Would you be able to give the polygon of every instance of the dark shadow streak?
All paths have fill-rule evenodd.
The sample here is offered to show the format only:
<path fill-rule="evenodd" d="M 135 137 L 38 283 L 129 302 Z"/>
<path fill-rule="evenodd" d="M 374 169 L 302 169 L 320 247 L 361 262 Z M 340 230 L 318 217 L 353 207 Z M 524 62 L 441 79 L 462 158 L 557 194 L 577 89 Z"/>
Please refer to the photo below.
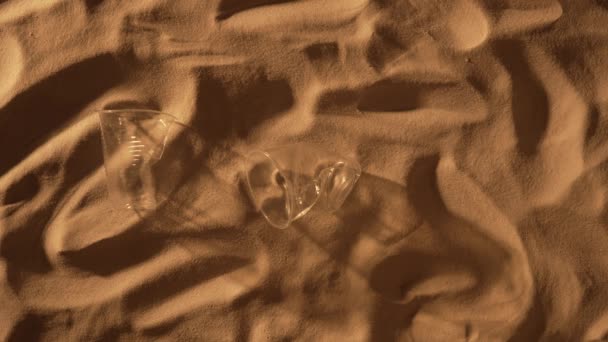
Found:
<path fill-rule="evenodd" d="M 12 330 L 10 334 L 7 339 L 8 342 L 40 341 L 42 340 L 44 329 L 44 317 L 40 315 L 32 314 L 26 314 L 16 325 Z"/>
<path fill-rule="evenodd" d="M 525 54 L 525 48 L 522 42 L 506 40 L 496 42 L 493 47 L 495 54 L 501 61 L 507 69 L 512 79 L 512 108 L 513 120 L 518 140 L 518 148 L 522 154 L 529 156 L 533 155 L 537 152 L 539 145 L 544 137 L 548 125 L 549 117 L 549 101 L 544 86 L 541 82 L 534 74 L 528 63 L 529 58 Z"/>
<path fill-rule="evenodd" d="M 284 3 L 292 2 L 295 0 L 250 0 L 246 1 L 238 0 L 222 0 L 219 4 L 218 9 L 218 13 L 216 17 L 217 21 L 225 20 L 238 13 L 257 7 L 279 4 Z"/>
<path fill-rule="evenodd" d="M 0 151 L 3 161 L 0 165 L 0 174 L 4 174 L 52 136 L 76 114 L 89 103 L 98 97 L 102 93 L 123 81 L 123 73 L 113 55 L 105 54 L 88 59 L 64 69 L 42 81 L 17 96 L 0 110 L 0 126 L 5 128 L 0 135 Z M 19 148 L 11 148 L 15 143 L 19 144 Z"/>
<path fill-rule="evenodd" d="M 19 273 L 25 270 L 38 273 L 43 273 L 51 270 L 51 266 L 43 247 L 42 235 L 45 228 L 52 216 L 56 208 L 51 205 L 37 211 L 30 215 L 20 228 L 6 233 L 0 241 L 0 255 L 7 260 L 7 272 L 10 284 L 14 285 L 19 283 Z M 63 167 L 59 166 L 65 170 L 63 176 L 63 183 L 48 201 L 51 203 L 62 198 L 79 182 L 86 176 L 98 168 L 103 162 L 99 132 L 95 131 L 81 139 L 73 149 L 69 156 L 63 163 Z M 57 173 L 56 165 L 42 165 L 42 170 L 35 170 L 26 175 L 7 190 L 9 201 L 29 201 L 39 194 L 40 179 L 50 166 L 50 173 Z"/>
<path fill-rule="evenodd" d="M 149 307 L 155 303 L 159 303 L 177 293 L 201 283 L 228 273 L 245 266 L 249 263 L 249 259 L 232 256 L 222 255 L 217 257 L 205 259 L 191 264 L 186 267 L 181 267 L 165 274 L 160 279 L 156 279 L 153 283 L 147 283 L 142 285 L 125 298 L 124 305 L 129 311 Z"/>
<path fill-rule="evenodd" d="M 264 73 L 259 73 L 239 86 L 238 90 L 227 82 L 218 79 L 210 75 L 205 74 L 200 76 L 197 103 L 197 115 L 191 125 L 206 143 L 213 146 L 228 139 L 237 137 L 244 138 L 262 122 L 290 109 L 294 104 L 293 92 L 287 80 L 281 79 L 269 79 Z"/>

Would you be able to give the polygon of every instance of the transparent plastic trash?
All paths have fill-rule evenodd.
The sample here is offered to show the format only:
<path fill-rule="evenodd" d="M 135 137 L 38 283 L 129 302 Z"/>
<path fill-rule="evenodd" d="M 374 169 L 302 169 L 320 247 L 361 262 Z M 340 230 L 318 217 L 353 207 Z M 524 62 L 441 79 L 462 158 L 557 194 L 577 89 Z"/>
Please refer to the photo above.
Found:
<path fill-rule="evenodd" d="M 272 226 L 282 229 L 287 228 L 291 223 L 304 215 L 314 206 L 318 204 L 322 209 L 330 211 L 338 210 L 350 193 L 362 172 L 358 163 L 328 151 L 320 146 L 303 143 L 248 153 L 248 167 L 245 174 L 249 194 L 257 210 L 261 212 Z"/>
<path fill-rule="evenodd" d="M 117 206 L 140 211 L 154 210 L 160 202 L 158 180 L 153 171 L 153 166 L 162 158 L 170 127 L 176 120 L 172 115 L 153 110 L 139 109 L 120 109 L 116 110 L 104 110 L 98 111 L 101 126 L 104 160 L 109 197 Z"/>

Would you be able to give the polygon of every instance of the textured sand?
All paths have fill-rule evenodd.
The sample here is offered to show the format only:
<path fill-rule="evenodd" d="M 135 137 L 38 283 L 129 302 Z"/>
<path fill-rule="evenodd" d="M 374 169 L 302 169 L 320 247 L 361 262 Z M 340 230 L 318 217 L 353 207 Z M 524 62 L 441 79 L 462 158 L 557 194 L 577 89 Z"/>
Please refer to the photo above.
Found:
<path fill-rule="evenodd" d="M 293 341 L 599 341 L 608 339 L 608 256 L 607 213 L 608 161 L 608 2 L 602 0 L 149 0 L 0 0 L 0 340 L 15 341 Z M 364 174 L 341 210 L 333 214 L 313 210 L 286 230 L 275 230 L 250 206 L 240 176 L 247 150 L 293 141 L 319 142 L 361 162 Z M 185 124 L 170 136 L 161 171 L 173 185 L 168 201 L 146 217 L 116 209 L 107 198 L 98 119 L 91 111 L 128 105 L 170 112 Z"/>

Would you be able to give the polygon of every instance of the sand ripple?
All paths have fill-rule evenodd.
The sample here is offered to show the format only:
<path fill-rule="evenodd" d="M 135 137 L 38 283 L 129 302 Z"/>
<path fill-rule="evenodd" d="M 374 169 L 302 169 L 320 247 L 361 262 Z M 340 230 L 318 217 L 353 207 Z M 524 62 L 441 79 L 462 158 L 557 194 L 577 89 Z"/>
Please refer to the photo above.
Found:
<path fill-rule="evenodd" d="M 0 45 L 2 46 L 2 50 L 0 53 L 0 73 L 2 76 L 2 81 L 0 85 L 0 108 L 8 101 L 12 94 L 13 89 L 19 81 L 25 63 L 21 45 L 16 38 L 8 34 L 2 34 L 0 37 Z"/>
<path fill-rule="evenodd" d="M 293 0 L 57 1 L 13 0 L 0 3 L 0 318 L 0 339 L 11 341 L 46 340 L 371 341 L 576 341 L 605 339 L 608 329 L 607 246 L 608 77 L 608 12 L 603 1 L 435 0 Z M 320 143 L 359 160 L 365 172 L 341 210 L 331 213 L 314 210 L 286 230 L 274 230 L 250 207 L 240 175 L 245 151 L 295 140 Z M 161 161 L 155 166 L 162 203 L 153 213 L 122 210 L 108 199 L 96 109 L 129 105 L 172 112 L 184 125 L 173 126 Z"/>

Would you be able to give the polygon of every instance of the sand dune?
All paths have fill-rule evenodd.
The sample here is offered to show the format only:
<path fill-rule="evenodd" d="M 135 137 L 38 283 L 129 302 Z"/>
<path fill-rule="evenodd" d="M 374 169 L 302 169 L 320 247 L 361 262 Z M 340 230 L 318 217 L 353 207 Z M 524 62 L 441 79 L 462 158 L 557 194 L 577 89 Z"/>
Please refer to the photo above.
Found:
<path fill-rule="evenodd" d="M 23 68 L 23 59 L 21 47 L 18 41 L 10 35 L 4 35 L 0 40 L 3 47 L 0 64 L 4 67 L 0 71 L 3 75 L 3 82 L 0 91 L 0 104 L 4 105 L 11 96 L 11 92 L 20 79 Z"/>
<path fill-rule="evenodd" d="M 608 5 L 602 0 L 430 0 L 212 0 L 208 1 L 10 0 L 0 2 L 0 337 L 8 341 L 179 340 L 218 341 L 602 341 L 608 336 L 608 238 L 606 230 L 608 135 Z M 249 202 L 241 176 L 248 150 L 295 141 L 316 142 L 360 162 L 364 174 L 339 212 L 312 211 L 285 230 L 273 229 Z M 173 114 L 181 124 L 172 125 L 162 159 L 153 169 L 165 201 L 152 213 L 121 209 L 108 198 L 100 129 L 94 110 L 127 107 L 155 109 Z"/>

